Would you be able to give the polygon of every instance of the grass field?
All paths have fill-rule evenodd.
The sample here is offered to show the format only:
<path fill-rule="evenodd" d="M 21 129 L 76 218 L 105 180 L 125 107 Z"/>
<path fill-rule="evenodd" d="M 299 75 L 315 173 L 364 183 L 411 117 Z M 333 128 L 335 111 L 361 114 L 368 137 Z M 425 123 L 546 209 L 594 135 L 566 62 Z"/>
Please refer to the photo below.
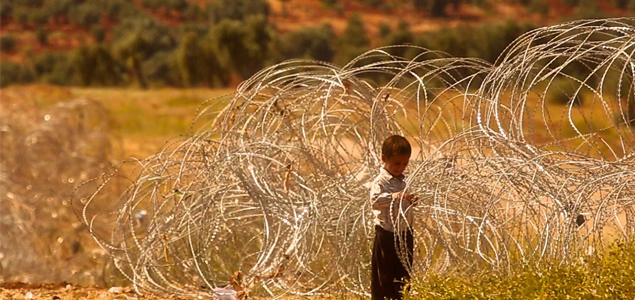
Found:
<path fill-rule="evenodd" d="M 408 299 L 565 299 L 567 295 L 573 295 L 572 299 L 633 299 L 635 283 L 635 248 L 631 245 L 619 245 L 597 257 L 591 257 L 575 264 L 564 266 L 555 265 L 544 269 L 526 269 L 510 274 L 481 273 L 475 274 L 451 274 L 445 277 L 429 277 L 420 273 Z M 57 103 L 83 98 L 98 102 L 108 111 L 111 121 L 114 149 L 113 160 L 117 161 L 129 157 L 144 158 L 155 153 L 171 138 L 188 134 L 192 120 L 201 104 L 205 101 L 232 92 L 232 90 L 194 89 L 157 89 L 149 90 L 93 88 L 74 88 L 40 85 L 12 87 L 0 90 L 3 104 L 12 103 L 32 103 L 37 115 Z M 0 299 L 25 299 L 30 291 L 34 299 L 110 299 L 158 299 L 155 297 L 141 297 L 132 293 L 120 294 L 109 293 L 107 289 L 99 289 L 64 285 L 38 286 L 4 286 L 0 292 Z M 547 110 L 554 115 L 562 115 L 565 105 L 549 104 Z M 582 120 L 584 114 L 594 110 L 594 106 L 589 105 L 580 109 L 573 117 L 577 120 Z M 534 139 L 544 139 L 545 124 L 537 124 Z M 600 117 L 594 121 L 594 129 L 607 126 L 605 118 Z M 609 138 L 616 133 L 607 129 L 605 138 Z M 538 98 L 531 98 L 531 106 L 535 106 Z M 541 116 L 535 115 L 536 120 L 542 121 Z M 562 132 L 557 135 L 562 136 L 570 133 Z"/>
<path fill-rule="evenodd" d="M 114 158 L 118 160 L 130 157 L 144 158 L 157 152 L 165 142 L 171 138 L 188 133 L 190 126 L 199 106 L 205 101 L 232 92 L 232 89 L 174 89 L 170 88 L 146 90 L 134 89 L 99 88 L 72 88 L 42 85 L 8 87 L 2 90 L 2 101 L 12 101 L 33 102 L 38 109 L 44 110 L 48 107 L 60 102 L 83 98 L 96 101 L 103 105 L 110 115 L 115 148 Z"/>

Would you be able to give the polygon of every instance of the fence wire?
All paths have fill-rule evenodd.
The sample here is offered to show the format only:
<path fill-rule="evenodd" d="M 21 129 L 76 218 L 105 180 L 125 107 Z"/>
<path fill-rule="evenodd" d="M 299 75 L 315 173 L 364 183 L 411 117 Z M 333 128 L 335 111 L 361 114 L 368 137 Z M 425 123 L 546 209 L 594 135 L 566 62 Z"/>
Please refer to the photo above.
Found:
<path fill-rule="evenodd" d="M 414 224 L 397 224 L 415 229 L 415 257 L 411 275 L 461 270 L 468 271 L 486 267 L 505 272 L 518 265 L 557 261 L 563 264 L 600 250 L 607 241 L 633 238 L 635 114 L 634 66 L 635 30 L 633 18 L 577 21 L 530 31 L 511 44 L 494 64 L 475 58 L 459 58 L 413 46 L 391 46 L 368 51 L 341 68 L 317 61 L 293 60 L 264 69 L 240 85 L 234 94 L 210 100 L 196 114 L 189 137 L 171 141 L 160 153 L 142 160 L 130 160 L 80 187 L 74 199 L 85 205 L 80 217 L 89 227 L 95 240 L 112 256 L 116 265 L 139 292 L 212 296 L 216 287 L 230 285 L 240 291 L 275 297 L 287 294 L 308 295 L 343 293 L 365 295 L 369 289 L 372 222 L 368 185 L 381 169 L 380 147 L 384 138 L 395 133 L 408 137 L 414 149 L 409 168 L 407 192 L 417 194 L 422 200 L 414 209 Z M 104 192 L 113 184 L 126 182 L 127 190 L 116 199 Z M 115 209 L 106 213 L 93 207 L 103 207 L 102 201 L 109 201 Z M 390 54 L 404 48 L 408 59 Z"/>

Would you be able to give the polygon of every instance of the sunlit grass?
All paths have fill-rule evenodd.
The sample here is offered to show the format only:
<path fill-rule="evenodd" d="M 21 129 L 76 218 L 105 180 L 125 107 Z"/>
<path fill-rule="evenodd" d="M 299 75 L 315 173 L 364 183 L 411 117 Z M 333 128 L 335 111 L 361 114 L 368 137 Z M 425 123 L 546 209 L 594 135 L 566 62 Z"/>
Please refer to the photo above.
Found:
<path fill-rule="evenodd" d="M 200 105 L 206 101 L 231 92 L 231 89 L 182 89 L 168 88 L 145 90 L 121 88 L 94 88 L 62 87 L 42 85 L 8 87 L 2 90 L 3 98 L 10 97 L 15 101 L 34 102 L 41 111 L 54 104 L 81 98 L 96 101 L 103 105 L 110 115 L 116 159 L 123 159 L 127 157 L 133 157 L 144 158 L 157 152 L 169 139 L 189 134 L 192 121 Z M 217 105 L 221 107 L 226 103 L 217 103 L 209 102 L 204 105 Z"/>
<path fill-rule="evenodd" d="M 480 270 L 475 273 L 468 274 L 459 270 L 453 274 L 437 275 L 429 274 L 420 274 L 405 300 L 434 299 L 633 299 L 635 295 L 635 286 L 633 280 L 635 273 L 635 243 L 609 245 L 607 250 L 596 256 L 585 257 L 566 265 L 561 265 L 556 262 L 537 268 L 529 266 L 515 270 L 506 274 L 486 269 Z"/>

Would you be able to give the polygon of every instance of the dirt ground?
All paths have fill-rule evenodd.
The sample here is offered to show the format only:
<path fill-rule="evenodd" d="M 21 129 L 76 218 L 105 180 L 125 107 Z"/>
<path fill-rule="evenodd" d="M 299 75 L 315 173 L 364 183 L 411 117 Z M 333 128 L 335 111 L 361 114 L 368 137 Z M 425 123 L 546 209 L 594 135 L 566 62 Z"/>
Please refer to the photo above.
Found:
<path fill-rule="evenodd" d="M 98 300 L 106 300 L 159 299 L 187 299 L 178 297 L 159 297 L 151 295 L 138 295 L 129 287 L 100 288 L 94 287 L 80 287 L 64 283 L 52 284 L 37 284 L 15 283 L 2 283 L 0 286 L 0 299 L 5 300 L 26 300 L 30 299 L 39 300 L 81 300 L 85 299 Z"/>

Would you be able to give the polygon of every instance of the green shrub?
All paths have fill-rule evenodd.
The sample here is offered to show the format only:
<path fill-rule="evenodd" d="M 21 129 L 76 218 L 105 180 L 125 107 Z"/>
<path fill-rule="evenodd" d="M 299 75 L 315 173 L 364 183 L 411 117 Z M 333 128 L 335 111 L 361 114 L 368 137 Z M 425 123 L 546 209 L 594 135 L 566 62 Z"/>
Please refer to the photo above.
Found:
<path fill-rule="evenodd" d="M 330 62 L 335 54 L 334 43 L 335 35 L 330 25 L 325 25 L 320 27 L 306 27 L 286 35 L 282 37 L 278 50 L 281 56 L 281 60 L 296 58 L 310 58 L 322 61 Z"/>
<path fill-rule="evenodd" d="M 31 70 L 21 65 L 15 63 L 3 61 L 0 64 L 0 87 L 5 87 L 9 85 L 16 84 L 32 82 L 34 77 Z"/>
<path fill-rule="evenodd" d="M 178 11 L 183 11 L 189 6 L 187 1 L 185 0 L 168 0 L 165 2 L 165 6 L 170 9 Z M 195 5 L 197 4 L 193 4 L 191 5 Z"/>
<path fill-rule="evenodd" d="M 206 17 L 205 11 L 199 6 L 194 4 L 191 4 L 187 6 L 187 7 L 182 13 L 185 22 L 200 21 L 205 19 Z"/>
<path fill-rule="evenodd" d="M 141 3 L 142 6 L 146 8 L 155 9 L 162 7 L 163 0 L 142 0 Z"/>
<path fill-rule="evenodd" d="M 473 27 L 471 26 L 463 25 L 453 29 L 427 33 L 420 35 L 415 38 L 414 44 L 428 49 L 444 51 L 455 57 L 475 57 L 484 59 L 492 63 L 494 63 L 503 50 L 518 37 L 524 33 L 534 28 L 532 24 L 519 24 L 513 21 L 509 21 L 502 23 L 485 24 Z"/>
<path fill-rule="evenodd" d="M 41 55 L 36 57 L 31 61 L 34 69 L 35 75 L 39 81 L 51 84 L 62 85 L 72 85 L 77 83 L 73 80 L 75 76 L 73 66 L 71 65 L 69 53 L 65 52 L 46 52 Z"/>
<path fill-rule="evenodd" d="M 48 22 L 49 18 L 49 17 L 46 13 L 41 10 L 37 10 L 28 15 L 28 21 L 29 21 L 37 25 L 42 26 Z"/>
<path fill-rule="evenodd" d="M 336 6 L 337 4 L 338 6 L 338 0 L 322 0 L 322 3 L 327 7 L 331 8 Z"/>
<path fill-rule="evenodd" d="M 202 39 L 194 32 L 189 32 L 184 35 L 176 52 L 176 55 L 183 85 L 188 86 L 193 86 L 203 82 L 209 83 L 211 80 L 207 78 L 208 72 L 209 62 L 206 61 L 206 52 L 201 42 Z"/>
<path fill-rule="evenodd" d="M 216 44 L 214 46 L 219 61 L 226 62 L 229 68 L 239 75 L 242 79 L 246 79 L 264 67 L 266 61 L 269 57 L 269 44 L 272 38 L 270 26 L 263 15 L 249 17 L 245 22 L 234 20 L 224 20 L 214 27 L 210 34 L 211 41 Z"/>
<path fill-rule="evenodd" d="M 375 7 L 379 7 L 383 5 L 385 1 L 383 0 L 358 0 L 359 2 Z"/>
<path fill-rule="evenodd" d="M 335 60 L 337 64 L 342 65 L 346 64 L 356 57 L 362 54 L 370 49 L 370 40 L 367 34 L 363 20 L 359 15 L 355 14 L 349 18 L 347 26 L 342 34 L 339 38 L 339 43 Z"/>
<path fill-rule="evenodd" d="M 484 270 L 471 274 L 429 275 L 412 284 L 410 292 L 405 295 L 405 300 L 434 299 L 608 299 L 633 299 L 635 295 L 635 286 L 633 280 L 635 273 L 635 245 L 631 243 L 611 245 L 608 250 L 598 256 L 586 257 L 581 261 L 573 261 L 566 265 L 561 265 L 557 262 L 545 264 L 541 267 L 520 267 L 508 274 L 504 274 L 491 270 Z"/>
<path fill-rule="evenodd" d="M 42 0 L 20 0 L 20 1 L 15 4 L 17 4 L 21 6 L 23 6 L 35 8 L 40 7 L 43 5 L 44 1 Z"/>
<path fill-rule="evenodd" d="M 627 8 L 630 1 L 631 0 L 613 0 L 614 5 L 620 8 Z"/>
<path fill-rule="evenodd" d="M 99 3 L 88 1 L 80 5 L 72 8 L 69 12 L 69 17 L 70 21 L 74 23 L 82 26 L 88 28 L 95 24 L 99 22 L 104 11 Z"/>
<path fill-rule="evenodd" d="M 142 6 L 147 8 L 154 9 L 158 9 L 162 8 L 174 10 L 181 11 L 187 8 L 189 3 L 185 0 L 142 0 L 141 2 Z"/>
<path fill-rule="evenodd" d="M 428 11 L 432 17 L 442 17 L 446 16 L 446 9 L 448 5 L 452 4 L 456 8 L 462 0 L 454 0 L 450 1 L 446 0 L 413 0 L 413 4 L 415 9 Z"/>
<path fill-rule="evenodd" d="M 104 41 L 105 39 L 106 33 L 104 27 L 98 24 L 91 26 L 91 32 L 95 41 L 99 43 Z"/>
<path fill-rule="evenodd" d="M 123 66 L 119 64 L 109 50 L 103 46 L 98 45 L 96 46 L 83 46 L 73 52 L 70 63 L 73 67 L 73 70 L 82 85 L 87 86 L 95 85 L 102 86 L 111 86 L 121 84 L 124 71 Z"/>
<path fill-rule="evenodd" d="M 132 1 L 124 0 L 91 0 L 100 6 L 104 14 L 110 18 L 116 18 L 120 21 L 130 18 L 135 18 L 146 15 L 136 7 Z"/>
<path fill-rule="evenodd" d="M 579 0 L 576 11 L 578 18 L 586 19 L 599 18 L 603 18 L 604 16 L 600 7 L 596 0 Z"/>
<path fill-rule="evenodd" d="M 579 105 L 583 104 L 582 96 L 580 94 L 582 90 L 578 91 L 579 83 L 575 83 L 573 80 L 563 79 L 555 79 L 551 84 L 547 93 L 547 101 L 558 104 L 565 105 L 570 104 L 572 101 L 574 105 Z"/>
<path fill-rule="evenodd" d="M 173 33 L 169 27 L 158 22 L 151 18 L 142 17 L 137 19 L 126 19 L 115 27 L 113 31 L 113 45 L 117 54 L 121 57 L 129 57 L 132 55 L 136 56 L 142 61 L 150 57 L 155 53 L 160 51 L 173 50 L 177 45 L 176 39 Z"/>
<path fill-rule="evenodd" d="M 391 33 L 392 33 L 392 29 L 387 23 L 383 22 L 382 21 L 379 25 L 379 35 L 382 40 L 386 40 Z"/>
<path fill-rule="evenodd" d="M 0 18 L 6 18 L 12 15 L 13 7 L 13 2 L 7 1 L 4 1 L 0 2 Z"/>
<path fill-rule="evenodd" d="M 11 52 L 15 50 L 16 42 L 16 40 L 14 36 L 10 34 L 6 34 L 8 35 L 1 36 L 0 39 L 0 51 L 5 52 Z"/>
<path fill-rule="evenodd" d="M 76 0 L 52 0 L 45 3 L 43 7 L 41 8 L 41 12 L 48 18 L 55 18 L 68 15 L 71 7 L 76 4 Z"/>
<path fill-rule="evenodd" d="M 547 15 L 549 11 L 549 5 L 544 1 L 546 0 L 532 0 L 529 6 L 529 11 L 537 13 L 544 15 Z"/>
<path fill-rule="evenodd" d="M 157 86 L 182 86 L 178 70 L 177 62 L 175 60 L 173 51 L 161 51 L 156 53 L 151 57 L 143 62 L 142 70 L 148 81 Z"/>
<path fill-rule="evenodd" d="M 225 19 L 246 21 L 250 16 L 263 16 L 266 20 L 270 13 L 270 8 L 268 2 L 265 0 L 221 0 L 219 1 L 209 2 L 206 7 L 207 14 L 213 23 L 218 23 Z"/>
<path fill-rule="evenodd" d="M 405 21 L 401 21 L 398 25 L 397 30 L 387 36 L 384 40 L 384 45 L 401 45 L 412 44 L 414 41 L 414 36 L 410 29 L 410 25 Z M 408 49 L 400 47 L 401 48 L 394 48 L 390 49 L 391 54 L 403 57 Z"/>
<path fill-rule="evenodd" d="M 48 42 L 48 32 L 45 28 L 41 27 L 36 30 L 36 37 L 38 41 L 41 45 L 46 45 Z"/>

